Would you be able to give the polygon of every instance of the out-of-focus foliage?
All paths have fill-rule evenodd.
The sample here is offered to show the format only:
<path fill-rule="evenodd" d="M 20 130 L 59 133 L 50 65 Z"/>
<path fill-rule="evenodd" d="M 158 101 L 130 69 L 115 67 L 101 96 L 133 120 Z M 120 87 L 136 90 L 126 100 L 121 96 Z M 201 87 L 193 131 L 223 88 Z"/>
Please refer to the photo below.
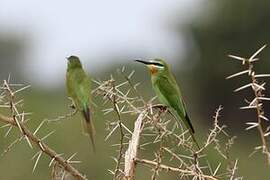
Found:
<path fill-rule="evenodd" d="M 20 60 L 21 61 L 23 61 L 26 48 L 26 44 L 22 37 L 18 35 L 11 33 L 3 33 L 2 35 L 0 31 L 0 76 L 1 80 L 8 77 L 9 74 L 11 73 L 19 79 L 21 70 L 22 70 L 20 66 L 21 64 Z"/>
<path fill-rule="evenodd" d="M 263 45 L 270 42 L 270 25 L 269 20 L 270 16 L 270 12 L 268 8 L 270 5 L 270 1 L 264 0 L 255 1 L 251 0 L 237 0 L 239 1 L 229 0 L 223 1 L 211 1 L 211 7 L 209 7 L 207 12 L 203 12 L 200 17 L 196 17 L 184 30 L 192 38 L 193 42 L 188 45 L 188 52 L 183 64 L 179 65 L 183 70 L 177 74 L 182 76 L 185 82 L 189 88 L 191 93 L 195 94 L 197 103 L 196 108 L 200 114 L 202 114 L 205 120 L 210 114 L 212 108 L 219 104 L 223 104 L 225 108 L 226 122 L 230 121 L 229 125 L 237 131 L 245 121 L 240 120 L 239 116 L 247 118 L 253 114 L 245 113 L 240 113 L 236 108 L 242 104 L 243 97 L 243 93 L 248 93 L 248 91 L 236 95 L 232 93 L 232 89 L 245 84 L 237 79 L 233 83 L 225 81 L 224 78 L 230 74 L 239 71 L 240 65 L 238 66 L 232 62 L 230 58 L 228 58 L 228 54 L 233 54 L 248 57 L 257 49 Z M 269 59 L 270 55 L 270 51 L 267 47 L 266 50 L 259 55 L 261 60 L 258 65 L 259 71 L 265 72 L 269 72 L 270 63 Z M 179 31 L 183 33 L 183 29 L 181 26 Z M 187 97 L 191 95 L 189 93 Z"/>

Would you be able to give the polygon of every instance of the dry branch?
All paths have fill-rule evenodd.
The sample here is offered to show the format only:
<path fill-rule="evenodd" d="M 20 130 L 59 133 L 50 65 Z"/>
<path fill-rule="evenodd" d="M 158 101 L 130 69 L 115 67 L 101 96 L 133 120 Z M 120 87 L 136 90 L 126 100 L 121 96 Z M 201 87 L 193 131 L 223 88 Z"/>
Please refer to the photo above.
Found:
<path fill-rule="evenodd" d="M 267 46 L 265 45 L 258 50 L 254 53 L 252 54 L 250 58 L 245 58 L 232 55 L 229 55 L 231 58 L 242 61 L 242 65 L 245 66 L 246 70 L 239 72 L 236 73 L 226 78 L 228 79 L 236 77 L 243 75 L 247 73 L 250 79 L 250 83 L 247 84 L 242 86 L 234 91 L 236 92 L 251 87 L 252 90 L 254 94 L 253 100 L 250 102 L 248 102 L 248 106 L 240 107 L 240 109 L 252 109 L 256 110 L 257 118 L 256 122 L 249 122 L 245 123 L 250 126 L 245 129 L 248 130 L 252 129 L 256 127 L 259 133 L 261 143 L 260 150 L 261 148 L 263 154 L 265 154 L 267 158 L 268 164 L 270 167 L 270 148 L 268 144 L 267 139 L 266 133 L 269 132 L 263 126 L 263 121 L 268 121 L 268 119 L 265 115 L 263 107 L 264 103 L 262 102 L 265 100 L 269 100 L 269 98 L 268 97 L 264 97 L 263 91 L 266 91 L 265 87 L 264 87 L 266 83 L 260 80 L 260 81 L 256 78 L 260 78 L 269 77 L 270 75 L 270 74 L 257 74 L 255 70 L 254 69 L 254 62 L 259 60 L 255 57 Z M 255 150 L 256 152 L 256 147 Z"/>
<path fill-rule="evenodd" d="M 207 138 L 201 150 L 195 151 L 192 140 L 188 132 L 185 128 L 181 126 L 181 123 L 175 122 L 175 118 L 171 112 L 163 106 L 154 103 L 155 98 L 152 98 L 148 101 L 141 96 L 129 78 L 131 76 L 125 76 L 123 82 L 114 80 L 117 79 L 111 75 L 110 79 L 103 81 L 95 81 L 98 86 L 92 93 L 103 96 L 104 104 L 108 102 L 112 102 L 114 106 L 103 110 L 104 114 L 117 113 L 118 119 L 113 119 L 110 117 L 107 130 L 109 131 L 106 140 L 108 140 L 118 130 L 121 138 L 114 146 L 119 148 L 117 154 L 114 159 L 117 162 L 115 170 L 108 170 L 113 175 L 113 179 L 135 180 L 135 172 L 138 173 L 136 169 L 136 164 L 146 162 L 145 164 L 149 166 L 151 163 L 152 179 L 158 179 L 159 171 L 164 170 L 173 171 L 181 178 L 205 179 L 214 180 L 218 178 L 225 178 L 232 172 L 227 169 L 220 170 L 218 166 L 213 172 L 209 161 L 206 158 L 208 150 L 218 147 L 217 155 L 224 159 L 224 154 L 230 151 L 222 148 L 228 148 L 220 144 L 221 141 L 220 136 L 229 137 L 224 130 L 225 126 L 218 124 L 218 118 L 220 114 L 221 106 L 217 111 L 214 118 L 213 128 L 206 137 Z M 132 116 L 139 113 L 132 133 L 129 129 L 129 122 L 130 118 L 126 119 L 124 115 L 128 115 Z M 146 160 L 150 157 L 144 158 L 144 152 L 138 153 L 142 150 L 146 152 L 150 150 L 153 156 L 155 156 L 155 160 Z M 228 160 L 220 162 L 220 165 L 228 165 Z M 124 161 L 121 151 L 126 151 Z M 155 149 L 147 148 L 150 146 L 156 147 Z M 157 150 L 156 144 L 161 144 Z M 168 112 L 172 115 L 167 116 Z M 123 132 L 122 130 L 127 131 L 127 133 Z M 138 161 L 142 159 L 146 161 Z M 119 118 L 121 114 L 121 119 Z M 177 167 L 172 167 L 177 165 Z"/>
<path fill-rule="evenodd" d="M 31 142 L 32 143 L 36 145 L 40 150 L 51 158 L 55 160 L 54 161 L 58 162 L 63 168 L 77 179 L 80 180 L 86 180 L 88 179 L 84 176 L 75 168 L 70 164 L 62 157 L 57 154 L 59 153 L 57 153 L 46 144 L 43 142 L 26 127 L 24 123 L 19 122 L 24 136 L 27 136 Z M 18 127 L 16 123 L 13 119 L 13 118 L 5 116 L 1 114 L 0 115 L 0 120 L 1 122 L 10 124 L 10 125 Z"/>
<path fill-rule="evenodd" d="M 143 126 L 143 120 L 145 116 L 145 111 L 141 112 L 143 113 L 140 113 L 136 121 L 135 122 L 134 129 L 131 140 L 129 142 L 129 146 L 126 152 L 125 153 L 125 167 L 124 171 L 125 177 L 127 180 L 133 180 L 135 176 L 135 160 L 137 157 L 137 152 L 139 145 L 140 136 Z"/>
<path fill-rule="evenodd" d="M 37 137 L 36 134 L 37 132 L 45 121 L 43 121 L 33 133 L 27 128 L 25 118 L 25 112 L 20 113 L 17 107 L 20 101 L 16 102 L 15 97 L 16 93 L 20 92 L 31 86 L 25 86 L 17 90 L 14 90 L 11 88 L 12 84 L 9 84 L 9 79 L 4 81 L 3 86 L 0 88 L 4 91 L 1 94 L 3 99 L 4 96 L 7 101 L 3 105 L 8 104 L 7 108 L 9 108 L 11 113 L 10 117 L 4 115 L 0 113 L 0 122 L 5 123 L 5 126 L 9 126 L 9 131 L 5 134 L 7 135 L 14 126 L 20 130 L 21 136 L 8 147 L 8 149 L 4 151 L 4 153 L 8 151 L 14 144 L 24 138 L 32 149 L 32 144 L 33 144 L 40 149 L 33 157 L 32 159 L 36 158 L 35 165 L 34 163 L 33 172 L 37 165 L 40 158 L 43 153 L 50 157 L 51 161 L 50 165 L 53 163 L 58 163 L 63 169 L 69 173 L 74 177 L 79 180 L 87 180 L 87 178 L 81 174 L 78 170 L 71 165 L 71 161 L 64 159 L 61 155 L 57 153 L 45 143 L 43 141 L 50 135 L 55 131 L 51 132 L 42 138 Z"/>
<path fill-rule="evenodd" d="M 138 163 L 148 165 L 155 167 L 157 167 L 157 165 L 158 165 L 159 168 L 168 172 L 175 172 L 186 175 L 191 175 L 197 177 L 199 177 L 203 179 L 210 180 L 218 180 L 218 179 L 212 176 L 200 174 L 196 174 L 196 172 L 190 170 L 184 169 L 168 166 L 163 164 L 159 164 L 159 166 L 158 163 L 159 162 L 156 162 L 144 159 L 135 159 L 135 162 Z"/>

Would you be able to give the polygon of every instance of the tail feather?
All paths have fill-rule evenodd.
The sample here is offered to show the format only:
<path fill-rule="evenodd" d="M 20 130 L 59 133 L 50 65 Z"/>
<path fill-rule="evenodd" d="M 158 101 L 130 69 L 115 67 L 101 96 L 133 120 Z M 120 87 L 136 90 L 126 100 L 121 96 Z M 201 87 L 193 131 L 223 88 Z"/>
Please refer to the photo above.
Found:
<path fill-rule="evenodd" d="M 189 131 L 192 139 L 195 144 L 199 150 L 200 148 L 200 147 L 198 143 L 195 138 L 194 133 L 195 135 L 195 131 L 192 124 L 191 125 L 191 121 L 186 111 L 185 115 L 186 114 L 185 116 L 181 116 L 181 114 L 182 114 L 180 110 L 178 110 L 177 113 L 178 113 L 178 117 L 180 117 L 180 118 L 184 123 L 186 127 L 186 129 L 187 127 Z"/>
<path fill-rule="evenodd" d="M 93 149 L 94 153 L 95 151 L 95 139 L 94 141 L 95 129 L 93 123 L 91 120 L 90 111 L 90 109 L 87 105 L 87 107 L 83 109 L 82 113 L 84 117 L 85 121 L 83 121 L 83 126 L 84 134 L 85 132 L 88 136 L 89 134 L 90 139 Z"/>
<path fill-rule="evenodd" d="M 193 141 L 196 145 L 199 151 L 201 149 L 196 139 L 195 138 L 194 133 L 190 133 L 191 135 L 191 137 Z"/>
<path fill-rule="evenodd" d="M 200 147 L 196 139 L 195 138 L 195 134 L 194 136 L 195 132 L 195 131 L 191 123 L 191 121 L 188 115 L 187 114 L 186 112 L 185 121 L 184 119 L 185 124 L 189 130 L 191 137 L 193 141 L 196 145 L 199 150 L 200 148 Z"/>
<path fill-rule="evenodd" d="M 191 125 L 191 121 L 187 113 L 186 114 L 185 119 L 186 119 L 189 129 L 191 130 L 194 135 L 195 131 L 192 124 Z"/>

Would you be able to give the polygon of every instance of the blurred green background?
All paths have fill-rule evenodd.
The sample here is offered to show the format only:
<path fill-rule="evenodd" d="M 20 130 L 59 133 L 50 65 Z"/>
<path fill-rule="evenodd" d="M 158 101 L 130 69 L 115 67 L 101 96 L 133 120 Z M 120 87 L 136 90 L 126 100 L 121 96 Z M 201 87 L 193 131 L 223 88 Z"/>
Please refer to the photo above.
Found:
<path fill-rule="evenodd" d="M 241 64 L 228 58 L 228 54 L 238 55 L 248 57 L 263 45 L 270 43 L 270 13 L 269 9 L 270 1 L 266 0 L 225 0 L 197 0 L 189 1 L 181 0 L 164 2 L 154 1 L 146 3 L 142 1 L 128 5 L 123 1 L 116 1 L 109 4 L 103 1 L 98 4 L 97 1 L 79 2 L 74 5 L 63 2 L 55 5 L 50 3 L 38 4 L 30 1 L 23 5 L 16 1 L 5 1 L 0 9 L 0 79 L 5 80 L 10 73 L 13 82 L 21 82 L 32 85 L 31 89 L 23 92 L 25 110 L 33 113 L 28 125 L 32 130 L 45 118 L 53 118 L 68 112 L 68 102 L 64 85 L 66 62 L 65 57 L 71 54 L 82 56 L 82 60 L 90 74 L 95 78 L 105 79 L 118 68 L 124 65 L 136 71 L 135 80 L 143 82 L 139 89 L 144 95 L 145 99 L 149 100 L 154 94 L 150 86 L 149 74 L 145 68 L 132 62 L 133 58 L 165 57 L 173 66 L 173 70 L 181 87 L 194 125 L 200 135 L 205 135 L 212 122 L 212 117 L 216 108 L 220 105 L 224 107 L 220 121 L 228 126 L 229 134 L 238 136 L 232 149 L 233 157 L 239 159 L 238 175 L 250 180 L 254 179 L 266 180 L 270 178 L 269 168 L 264 156 L 258 153 L 248 158 L 254 147 L 260 145 L 257 130 L 245 131 L 245 122 L 255 121 L 255 114 L 250 111 L 240 111 L 239 107 L 244 105 L 244 98 L 252 99 L 252 93 L 248 90 L 237 93 L 231 92 L 236 88 L 245 84 L 248 79 L 240 78 L 228 81 L 225 77 L 242 69 Z M 104 107 L 101 105 L 100 98 L 94 98 L 95 103 L 99 105 L 95 110 L 95 122 L 97 133 L 97 153 L 93 154 L 87 138 L 81 134 L 81 128 L 78 116 L 47 126 L 40 131 L 40 137 L 53 130 L 57 131 L 45 141 L 59 153 L 63 153 L 67 156 L 78 153 L 77 159 L 84 161 L 76 167 L 87 175 L 89 179 L 112 179 L 107 169 L 113 169 L 115 164 L 112 158 L 117 152 L 109 145 L 117 141 L 118 135 L 114 136 L 110 143 L 103 141 L 106 135 L 105 122 L 113 117 L 103 115 L 101 111 Z M 7 154 L 0 158 L 0 179 L 10 180 L 25 179 L 50 179 L 49 161 L 47 157 L 43 156 L 34 173 L 30 172 L 35 162 L 30 158 L 36 153 L 24 142 L 19 144 Z M 257 63 L 256 70 L 263 73 L 270 73 L 270 51 L 268 47 L 259 56 L 261 60 Z M 12 131 L 8 138 L 3 138 L 7 129 L 0 129 L 0 150 L 4 150 L 7 145 L 17 136 L 16 131 Z M 68 34 L 56 40 L 45 32 L 50 21 L 54 21 L 58 26 L 49 28 L 51 34 L 58 33 L 63 29 L 67 29 Z M 97 4 L 97 11 L 106 18 L 96 16 L 89 18 L 87 7 L 95 6 Z M 105 24 L 109 23 L 108 28 L 99 33 L 88 37 L 85 33 L 93 33 L 91 29 L 97 29 L 94 33 L 98 33 L 99 21 Z M 139 167 L 137 179 L 150 179 L 151 173 Z M 160 173 L 160 179 L 176 179 L 175 174 Z M 265 116 L 270 117 L 269 103 L 265 102 Z M 114 18 L 126 18 L 121 22 L 113 19 L 113 12 L 120 14 Z M 57 16 L 62 13 L 66 16 L 65 23 Z M 85 26 L 80 26 L 80 20 L 86 27 L 87 31 L 79 31 Z M 39 24 L 31 25 L 32 20 L 38 20 Z M 130 35 L 131 28 L 136 35 Z M 81 6 L 86 6 L 80 14 Z M 52 43 L 53 50 L 47 47 Z M 28 24 L 24 30 L 23 22 Z M 41 31 L 38 37 L 35 31 Z M 110 32 L 104 36 L 103 32 Z M 97 39 L 90 38 L 97 35 Z M 18 9 L 19 14 L 14 15 Z M 144 22 L 144 17 L 149 20 Z M 82 41 L 84 46 L 79 46 Z M 115 20 L 117 24 L 113 28 Z M 96 42 L 106 42 L 100 44 Z M 155 37 L 150 38 L 151 34 Z M 62 47 L 66 50 L 61 51 Z"/>

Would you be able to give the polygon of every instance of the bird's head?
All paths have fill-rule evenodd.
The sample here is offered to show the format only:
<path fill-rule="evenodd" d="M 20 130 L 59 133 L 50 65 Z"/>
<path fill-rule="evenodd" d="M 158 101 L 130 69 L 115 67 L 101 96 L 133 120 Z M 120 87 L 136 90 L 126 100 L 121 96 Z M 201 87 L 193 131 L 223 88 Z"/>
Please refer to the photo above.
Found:
<path fill-rule="evenodd" d="M 168 70 L 168 66 L 163 59 L 155 58 L 156 59 L 152 59 L 148 61 L 138 60 L 134 60 L 141 63 L 142 63 L 146 65 L 150 71 L 151 75 L 156 75 L 167 71 Z"/>
<path fill-rule="evenodd" d="M 79 57 L 72 55 L 67 58 L 68 62 L 68 68 L 77 68 L 77 67 L 81 68 L 82 67 L 81 63 L 79 59 Z"/>

